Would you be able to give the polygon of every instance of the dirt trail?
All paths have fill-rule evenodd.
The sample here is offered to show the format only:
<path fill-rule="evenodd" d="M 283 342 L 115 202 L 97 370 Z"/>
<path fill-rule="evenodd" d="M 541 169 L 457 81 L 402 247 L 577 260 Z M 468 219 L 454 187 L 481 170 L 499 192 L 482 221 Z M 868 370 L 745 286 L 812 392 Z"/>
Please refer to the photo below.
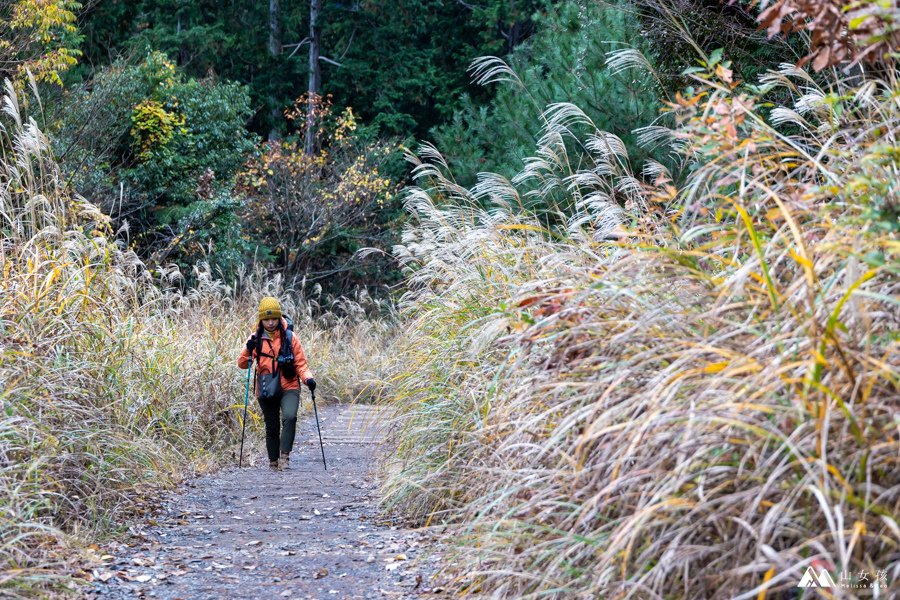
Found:
<path fill-rule="evenodd" d="M 430 579 L 440 559 L 437 554 L 423 552 L 434 545 L 430 534 L 390 525 L 377 512 L 378 490 L 373 477 L 378 426 L 362 427 L 372 420 L 374 408 L 337 406 L 320 410 L 328 469 L 324 470 L 313 418 L 299 422 L 290 471 L 271 472 L 264 457 L 253 468 L 233 468 L 191 481 L 169 497 L 159 518 L 139 531 L 129 545 L 115 546 L 102 567 L 89 570 L 95 580 L 82 596 L 86 599 L 154 598 L 163 600 L 306 599 L 442 598 L 444 594 Z"/>

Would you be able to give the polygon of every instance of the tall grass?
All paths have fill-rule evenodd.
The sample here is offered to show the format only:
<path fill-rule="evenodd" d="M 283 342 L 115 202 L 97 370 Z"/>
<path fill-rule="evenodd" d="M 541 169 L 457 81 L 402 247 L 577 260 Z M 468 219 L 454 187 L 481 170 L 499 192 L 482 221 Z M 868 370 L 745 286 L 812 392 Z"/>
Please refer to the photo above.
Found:
<path fill-rule="evenodd" d="M 400 248 L 413 288 L 403 300 L 409 321 L 393 407 L 396 456 L 387 463 L 388 501 L 428 523 L 453 523 L 460 533 L 459 560 L 452 570 L 463 594 L 500 598 L 771 598 L 796 585 L 808 566 L 878 581 L 877 597 L 897 597 L 900 572 L 900 430 L 900 283 L 897 186 L 898 82 L 895 71 L 829 81 L 825 87 L 792 65 L 767 74 L 757 88 L 732 82 L 729 69 L 710 67 L 693 91 L 670 105 L 670 129 L 656 127 L 643 132 L 648 143 L 668 140 L 686 175 L 677 177 L 653 162 L 639 181 L 614 135 L 595 130 L 587 139 L 574 135 L 572 124 L 591 125 L 574 105 L 549 106 L 537 154 L 512 182 L 486 173 L 472 190 L 456 186 L 435 152 L 417 164 L 420 187 L 410 190 L 408 205 L 415 217 Z M 579 211 L 562 231 L 529 212 L 517 186 L 535 178 L 543 194 L 566 193 Z M 758 108 L 776 85 L 793 95 L 794 106 L 774 107 L 765 119 Z M 591 151 L 594 163 L 572 165 L 567 150 L 575 143 Z M 874 592 L 851 589 L 830 592 L 853 598 Z M 487 197 L 491 210 L 474 209 Z"/>
<path fill-rule="evenodd" d="M 71 572 L 70 561 L 82 545 L 124 529 L 134 517 L 144 514 L 154 493 L 193 472 L 211 469 L 236 458 L 236 446 L 245 376 L 236 366 L 237 352 L 255 325 L 256 306 L 263 295 L 277 295 L 297 322 L 297 331 L 326 397 L 339 397 L 357 385 L 354 377 L 373 378 L 365 369 L 377 367 L 377 351 L 392 328 L 391 310 L 367 298 L 341 299 L 324 306 L 260 273 L 246 274 L 232 288 L 215 279 L 202 264 L 195 269 L 193 288 L 180 286 L 178 270 L 150 273 L 133 253 L 109 231 L 108 219 L 90 203 L 69 193 L 49 149 L 48 139 L 24 112 L 8 83 L 0 129 L 0 232 L 0 404 L 0 564 L 0 595 L 7 597 L 40 597 L 52 588 L 67 585 L 61 576 Z M 259 431 L 256 404 L 251 402 L 251 442 Z M 353 368 L 351 362 L 368 349 L 370 354 Z M 381 319 L 365 320 L 377 308 L 383 312 Z"/>

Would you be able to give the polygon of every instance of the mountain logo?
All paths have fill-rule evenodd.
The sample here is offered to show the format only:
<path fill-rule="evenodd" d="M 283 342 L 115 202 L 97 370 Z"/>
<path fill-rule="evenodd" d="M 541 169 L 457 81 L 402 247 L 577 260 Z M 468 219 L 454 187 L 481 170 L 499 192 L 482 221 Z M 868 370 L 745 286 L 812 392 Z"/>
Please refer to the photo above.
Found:
<path fill-rule="evenodd" d="M 819 587 L 826 588 L 831 588 L 836 587 L 828 572 L 824 569 L 817 575 L 811 566 L 807 568 L 797 587 L 806 588 L 815 588 Z"/>

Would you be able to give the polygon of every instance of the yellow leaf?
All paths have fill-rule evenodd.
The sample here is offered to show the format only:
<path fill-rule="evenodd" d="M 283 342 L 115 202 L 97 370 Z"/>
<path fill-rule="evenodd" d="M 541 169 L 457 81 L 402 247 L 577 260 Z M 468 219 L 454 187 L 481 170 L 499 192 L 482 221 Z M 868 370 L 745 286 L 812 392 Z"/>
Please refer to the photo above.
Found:
<path fill-rule="evenodd" d="M 774 575 L 775 568 L 771 567 L 766 573 L 764 577 L 763 584 L 763 588 L 760 592 L 758 596 L 757 600 L 765 600 L 767 593 L 767 589 L 765 585 Z"/>
<path fill-rule="evenodd" d="M 790 253 L 793 258 L 800 264 L 811 269 L 813 267 L 813 263 L 807 259 L 799 255 L 792 249 L 790 249 Z"/>

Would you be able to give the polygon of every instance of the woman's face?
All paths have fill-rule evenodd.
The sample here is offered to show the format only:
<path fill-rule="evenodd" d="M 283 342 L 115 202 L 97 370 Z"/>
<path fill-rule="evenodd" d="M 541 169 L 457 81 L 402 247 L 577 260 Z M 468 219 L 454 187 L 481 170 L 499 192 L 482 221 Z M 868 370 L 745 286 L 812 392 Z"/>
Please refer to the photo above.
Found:
<path fill-rule="evenodd" d="M 272 318 L 270 319 L 266 319 L 262 320 L 263 327 L 268 330 L 271 330 L 276 328 L 278 324 L 279 320 L 276 318 Z"/>

